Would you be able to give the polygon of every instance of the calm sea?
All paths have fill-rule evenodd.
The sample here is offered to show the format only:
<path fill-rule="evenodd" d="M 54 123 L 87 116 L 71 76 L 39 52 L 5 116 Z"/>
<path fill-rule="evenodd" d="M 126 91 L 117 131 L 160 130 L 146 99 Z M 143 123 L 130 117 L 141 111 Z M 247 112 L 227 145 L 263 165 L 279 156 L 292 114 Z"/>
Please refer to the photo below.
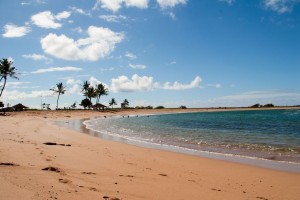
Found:
<path fill-rule="evenodd" d="M 254 110 L 252 111 L 234 111 L 212 112 L 187 113 L 141 116 L 133 116 L 92 119 L 84 122 L 87 128 L 101 133 L 101 134 L 119 137 L 128 140 L 180 148 L 189 149 L 194 151 L 217 152 L 215 153 L 238 155 L 250 157 L 263 158 L 269 160 L 287 161 L 300 163 L 300 110 Z"/>

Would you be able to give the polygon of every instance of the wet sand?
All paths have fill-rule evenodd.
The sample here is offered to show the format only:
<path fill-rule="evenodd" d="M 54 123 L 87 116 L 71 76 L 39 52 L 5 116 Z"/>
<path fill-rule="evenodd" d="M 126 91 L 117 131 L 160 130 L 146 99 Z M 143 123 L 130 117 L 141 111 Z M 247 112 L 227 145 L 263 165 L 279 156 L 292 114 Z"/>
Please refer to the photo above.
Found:
<path fill-rule="evenodd" d="M 0 199 L 146 199 L 260 199 L 279 200 L 300 199 L 300 174 L 263 168 L 242 164 L 159 150 L 139 147 L 89 136 L 66 128 L 54 125 L 54 121 L 59 120 L 66 123 L 70 120 L 102 116 L 137 114 L 148 114 L 167 111 L 150 110 L 132 111 L 128 110 L 120 112 L 68 111 L 29 111 L 18 113 L 11 113 L 7 116 L 0 116 Z"/>

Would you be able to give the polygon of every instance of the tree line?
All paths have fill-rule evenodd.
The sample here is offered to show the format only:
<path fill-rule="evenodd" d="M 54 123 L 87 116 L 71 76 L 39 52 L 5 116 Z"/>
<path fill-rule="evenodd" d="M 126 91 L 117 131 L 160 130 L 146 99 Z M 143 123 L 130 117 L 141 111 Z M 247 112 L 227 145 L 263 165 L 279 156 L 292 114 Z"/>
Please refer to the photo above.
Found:
<path fill-rule="evenodd" d="M 107 96 L 109 92 L 108 93 L 108 88 L 103 84 L 102 83 L 96 84 L 96 86 L 95 87 L 91 85 L 88 81 L 84 81 L 82 85 L 81 90 L 82 93 L 85 98 L 82 100 L 80 105 L 84 107 L 84 109 L 89 108 L 93 105 L 92 100 L 94 97 L 96 100 L 95 105 L 99 104 L 101 96 Z M 0 60 L 0 84 L 3 80 L 3 83 L 0 88 L 0 97 L 1 97 L 5 88 L 7 83 L 7 79 L 10 78 L 18 79 L 16 70 L 17 70 L 13 65 L 13 61 L 10 60 L 6 58 L 4 58 Z M 56 109 L 58 109 L 59 102 L 60 96 L 64 94 L 67 90 L 65 85 L 61 82 L 58 82 L 55 87 L 50 89 L 52 91 L 57 94 Z M 109 101 L 109 105 L 113 108 L 114 105 L 118 105 L 114 97 Z M 126 98 L 122 103 L 125 107 L 129 106 L 129 102 Z M 0 100 L 0 105 L 4 106 L 2 102 Z M 75 103 L 71 106 L 76 107 L 76 103 Z"/>

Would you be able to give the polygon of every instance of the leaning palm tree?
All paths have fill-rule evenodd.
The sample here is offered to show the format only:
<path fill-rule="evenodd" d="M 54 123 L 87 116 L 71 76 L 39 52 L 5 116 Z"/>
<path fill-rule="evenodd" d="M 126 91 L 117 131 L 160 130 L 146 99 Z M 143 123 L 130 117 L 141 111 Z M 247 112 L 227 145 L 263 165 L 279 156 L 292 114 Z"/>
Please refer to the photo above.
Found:
<path fill-rule="evenodd" d="M 108 89 L 106 88 L 105 87 L 102 83 L 98 84 L 96 86 L 96 92 L 97 96 L 96 103 L 99 103 L 100 99 L 100 97 L 104 95 L 108 95 Z"/>
<path fill-rule="evenodd" d="M 117 103 L 113 97 L 109 103 L 110 107 L 111 105 L 113 110 L 113 105 L 117 105 Z"/>
<path fill-rule="evenodd" d="M 8 60 L 9 59 L 3 58 L 4 59 L 0 60 L 0 74 L 1 78 L 0 79 L 0 83 L 4 78 L 4 83 L 1 90 L 0 97 L 1 97 L 3 92 L 6 85 L 7 79 L 9 77 L 17 79 L 19 78 L 16 75 L 16 71 L 15 73 L 16 68 L 12 66 L 13 64 L 13 62 Z"/>
<path fill-rule="evenodd" d="M 51 90 L 58 94 L 57 103 L 56 109 L 58 109 L 58 103 L 60 95 L 65 93 L 66 91 L 66 86 L 64 86 L 62 82 L 58 83 L 55 85 L 57 86 L 52 89 L 49 90 Z"/>

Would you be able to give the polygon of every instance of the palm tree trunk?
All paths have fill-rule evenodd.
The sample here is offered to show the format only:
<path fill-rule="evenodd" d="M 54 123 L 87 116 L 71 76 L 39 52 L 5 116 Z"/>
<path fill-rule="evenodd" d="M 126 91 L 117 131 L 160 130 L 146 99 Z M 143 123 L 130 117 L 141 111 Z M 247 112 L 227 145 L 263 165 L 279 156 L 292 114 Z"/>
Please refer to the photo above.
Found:
<path fill-rule="evenodd" d="M 60 95 L 60 94 L 59 92 L 57 100 L 57 104 L 56 109 L 58 109 L 58 103 Z"/>
<path fill-rule="evenodd" d="M 5 76 L 4 78 L 4 84 L 1 90 L 1 92 L 0 97 L 1 97 L 6 84 L 6 80 L 7 80 Z M 2 78 L 1 77 L 1 79 L 2 79 Z"/>

